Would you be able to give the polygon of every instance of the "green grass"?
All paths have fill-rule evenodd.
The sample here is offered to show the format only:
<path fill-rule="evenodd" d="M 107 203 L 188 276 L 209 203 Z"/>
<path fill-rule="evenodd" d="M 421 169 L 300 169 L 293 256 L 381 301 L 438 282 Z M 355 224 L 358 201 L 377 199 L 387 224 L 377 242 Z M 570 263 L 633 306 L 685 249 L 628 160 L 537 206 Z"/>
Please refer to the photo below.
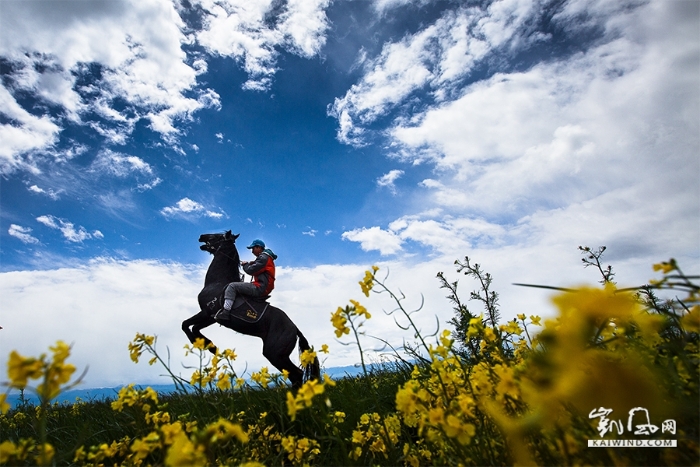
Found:
<path fill-rule="evenodd" d="M 315 463 L 319 465 L 367 465 L 363 459 L 353 461 L 348 458 L 348 442 L 363 413 L 389 414 L 395 411 L 395 396 L 397 388 L 409 378 L 411 369 L 404 364 L 373 368 L 365 375 L 341 378 L 321 396 L 323 401 L 300 412 L 294 421 L 287 415 L 286 400 L 287 388 L 246 388 L 236 391 L 208 391 L 203 394 L 194 393 L 186 394 L 177 393 L 159 394 L 158 410 L 169 412 L 172 421 L 180 419 L 194 421 L 201 427 L 216 421 L 221 417 L 235 421 L 245 427 L 258 424 L 262 413 L 266 413 L 263 426 L 274 426 L 272 431 L 287 436 L 306 437 L 317 440 L 321 445 L 321 453 Z M 55 403 L 47 408 L 47 440 L 56 450 L 55 465 L 71 465 L 76 449 L 82 446 L 88 447 L 146 435 L 151 429 L 145 420 L 141 407 L 126 407 L 121 413 L 110 408 L 112 399 L 73 403 Z M 38 439 L 37 407 L 26 404 L 0 416 L 0 442 L 7 440 L 17 442 L 21 439 Z M 272 456 L 266 460 L 268 465 L 282 465 L 286 459 L 273 445 Z M 331 424 L 331 415 L 337 411 L 345 413 L 345 420 L 339 424 Z M 230 453 L 222 452 L 216 456 L 223 459 Z M 394 453 L 394 463 L 399 463 L 399 453 Z"/>

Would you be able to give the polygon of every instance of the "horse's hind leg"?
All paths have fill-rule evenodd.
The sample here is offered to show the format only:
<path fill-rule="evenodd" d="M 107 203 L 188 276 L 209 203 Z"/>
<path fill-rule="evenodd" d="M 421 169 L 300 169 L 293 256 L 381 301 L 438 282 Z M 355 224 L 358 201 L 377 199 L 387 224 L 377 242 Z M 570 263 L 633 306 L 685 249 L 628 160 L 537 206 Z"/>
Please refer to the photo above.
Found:
<path fill-rule="evenodd" d="M 297 389 L 301 387 L 303 383 L 303 371 L 289 359 L 289 355 L 279 351 L 276 349 L 266 349 L 264 345 L 263 354 L 270 362 L 276 368 L 280 371 L 286 370 L 288 372 L 288 376 L 292 384 L 292 388 Z"/>
<path fill-rule="evenodd" d="M 289 357 L 296 345 L 297 338 L 296 334 L 297 332 L 296 327 L 292 325 L 291 327 L 286 326 L 284 330 L 276 330 L 279 332 L 268 332 L 267 336 L 263 339 L 263 354 L 270 362 L 276 368 L 280 371 L 287 370 L 293 388 L 300 388 L 303 382 L 303 371 L 291 361 Z"/>

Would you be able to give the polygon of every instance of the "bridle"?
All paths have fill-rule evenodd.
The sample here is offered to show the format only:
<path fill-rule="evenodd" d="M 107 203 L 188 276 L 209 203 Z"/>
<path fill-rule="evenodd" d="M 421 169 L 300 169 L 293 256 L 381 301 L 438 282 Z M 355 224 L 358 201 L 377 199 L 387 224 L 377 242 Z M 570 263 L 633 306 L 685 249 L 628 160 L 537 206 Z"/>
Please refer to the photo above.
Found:
<path fill-rule="evenodd" d="M 225 252 L 221 250 L 223 243 L 228 240 L 224 236 L 214 242 L 206 241 L 206 245 L 213 248 L 217 244 L 216 250 L 212 252 L 209 249 L 205 250 L 216 256 L 217 254 L 221 254 L 226 257 L 232 261 L 237 263 L 237 267 L 239 268 L 239 276 L 240 274 L 240 258 L 236 261 L 236 259 Z M 230 241 L 235 245 L 235 239 Z"/>

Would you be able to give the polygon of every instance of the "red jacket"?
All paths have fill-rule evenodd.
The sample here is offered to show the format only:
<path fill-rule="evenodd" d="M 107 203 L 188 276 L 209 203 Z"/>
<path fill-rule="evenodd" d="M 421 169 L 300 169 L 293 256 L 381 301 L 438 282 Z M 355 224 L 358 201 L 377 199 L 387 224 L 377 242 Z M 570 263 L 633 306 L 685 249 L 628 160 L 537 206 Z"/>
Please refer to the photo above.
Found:
<path fill-rule="evenodd" d="M 264 250 L 253 262 L 243 265 L 243 271 L 253 277 L 253 283 L 256 287 L 264 289 L 263 295 L 268 295 L 274 288 L 275 274 L 274 253 Z"/>

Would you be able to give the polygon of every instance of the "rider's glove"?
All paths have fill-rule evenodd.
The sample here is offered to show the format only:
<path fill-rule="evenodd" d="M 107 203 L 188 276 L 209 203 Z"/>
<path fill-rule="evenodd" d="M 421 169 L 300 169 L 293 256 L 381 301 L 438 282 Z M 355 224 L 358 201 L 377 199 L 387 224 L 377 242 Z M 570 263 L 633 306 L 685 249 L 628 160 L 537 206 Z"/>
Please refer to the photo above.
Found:
<path fill-rule="evenodd" d="M 234 302 L 230 299 L 225 299 L 224 304 L 224 306 L 223 306 L 225 310 L 230 311 L 232 307 L 233 303 Z"/>

